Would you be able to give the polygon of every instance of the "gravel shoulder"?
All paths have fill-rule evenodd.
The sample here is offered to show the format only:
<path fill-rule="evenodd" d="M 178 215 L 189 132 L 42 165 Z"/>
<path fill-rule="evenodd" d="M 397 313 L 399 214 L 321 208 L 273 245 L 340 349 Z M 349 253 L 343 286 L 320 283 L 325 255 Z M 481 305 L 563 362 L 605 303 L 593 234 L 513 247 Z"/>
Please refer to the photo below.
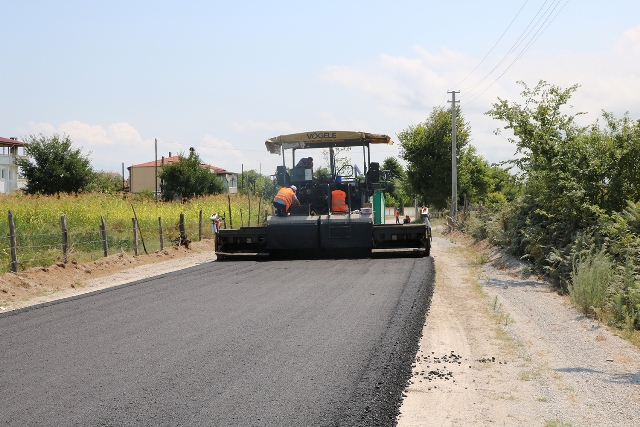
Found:
<path fill-rule="evenodd" d="M 414 375 L 406 390 L 398 426 L 480 426 L 489 425 L 512 426 L 636 426 L 640 417 L 640 353 L 637 349 L 600 324 L 583 316 L 571 306 L 567 298 L 557 294 L 541 279 L 523 276 L 521 263 L 495 249 L 476 244 L 465 235 L 456 234 L 434 237 L 432 249 L 436 267 L 436 284 L 413 369 Z"/>

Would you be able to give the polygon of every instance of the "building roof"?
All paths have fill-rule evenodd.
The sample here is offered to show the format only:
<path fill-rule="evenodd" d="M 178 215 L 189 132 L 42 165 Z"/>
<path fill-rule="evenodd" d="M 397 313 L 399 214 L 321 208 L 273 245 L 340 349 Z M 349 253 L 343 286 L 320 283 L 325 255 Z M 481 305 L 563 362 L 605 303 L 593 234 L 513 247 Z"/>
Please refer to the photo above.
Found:
<path fill-rule="evenodd" d="M 133 165 L 127 168 L 129 169 L 132 167 L 149 167 L 162 166 L 164 160 L 164 164 L 170 164 L 179 162 L 179 156 L 169 156 L 171 157 L 166 157 L 163 159 L 159 159 L 156 161 L 152 161 L 144 163 Z"/>
<path fill-rule="evenodd" d="M 17 140 L 17 138 L 8 138 L 0 137 L 0 144 L 6 145 L 21 146 L 25 144 L 24 142 Z"/>
<path fill-rule="evenodd" d="M 152 161 L 144 163 L 133 165 L 127 168 L 129 171 L 132 167 L 136 168 L 141 167 L 149 167 L 162 166 L 163 159 L 159 159 L 156 161 Z M 228 171 L 222 168 L 216 166 L 205 164 L 200 165 L 209 169 L 219 175 L 224 174 L 236 174 L 238 173 Z M 180 160 L 179 156 L 164 157 L 164 165 L 169 165 L 174 163 L 178 163 Z"/>

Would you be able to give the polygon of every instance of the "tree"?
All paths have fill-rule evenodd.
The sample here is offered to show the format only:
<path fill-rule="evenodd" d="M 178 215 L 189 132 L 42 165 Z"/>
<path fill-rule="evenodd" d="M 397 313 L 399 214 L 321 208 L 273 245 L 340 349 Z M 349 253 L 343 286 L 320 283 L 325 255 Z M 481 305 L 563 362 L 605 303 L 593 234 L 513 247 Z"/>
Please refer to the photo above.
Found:
<path fill-rule="evenodd" d="M 450 112 L 441 107 L 434 107 L 433 111 L 425 121 L 402 131 L 398 136 L 402 149 L 402 157 L 407 163 L 406 175 L 409 186 L 413 193 L 418 195 L 425 203 L 440 209 L 446 207 L 447 202 L 451 197 L 451 132 L 452 124 Z M 460 111 L 458 106 L 456 144 L 458 153 L 468 144 L 470 133 L 470 128 Z"/>
<path fill-rule="evenodd" d="M 521 156 L 513 162 L 522 170 L 528 173 L 553 169 L 561 149 L 585 130 L 575 124 L 575 117 L 583 113 L 572 115 L 562 113 L 561 109 L 569 100 L 571 96 L 577 89 L 577 84 L 565 90 L 541 80 L 534 88 L 530 88 L 523 81 L 518 81 L 524 88 L 520 95 L 525 99 L 524 105 L 509 102 L 500 98 L 486 114 L 496 119 L 508 122 L 504 129 L 510 129 L 517 138 L 507 138 L 510 142 L 516 145 L 516 153 Z M 496 134 L 501 132 L 497 129 Z"/>
<path fill-rule="evenodd" d="M 575 123 L 576 114 L 568 114 L 562 111 L 579 85 L 564 89 L 541 81 L 532 89 L 523 82 L 519 82 L 524 88 L 521 94 L 525 101 L 523 105 L 500 99 L 487 114 L 506 123 L 505 129 L 511 130 L 515 136 L 508 140 L 516 145 L 516 153 L 520 155 L 514 162 L 523 172 L 525 180 L 524 194 L 517 213 L 523 224 L 519 224 L 518 241 L 516 245 L 521 255 L 528 252 L 537 260 L 543 260 L 553 248 L 563 248 L 570 244 L 576 233 L 587 228 L 596 221 L 600 205 L 605 195 L 606 177 L 604 155 L 608 149 L 599 136 L 587 137 L 587 129 Z"/>
<path fill-rule="evenodd" d="M 50 137 L 39 135 L 30 135 L 25 141 L 25 150 L 28 157 L 16 158 L 14 162 L 20 168 L 21 174 L 26 180 L 25 192 L 29 194 L 41 194 L 48 195 L 62 193 L 77 193 L 87 188 L 93 179 L 93 171 L 88 157 L 83 156 L 80 149 L 73 149 L 71 140 L 68 136 L 55 134 Z"/>
<path fill-rule="evenodd" d="M 388 180 L 384 185 L 385 197 L 387 205 L 400 205 L 404 203 L 409 203 L 411 198 L 407 194 L 405 190 L 406 174 L 402 166 L 394 156 L 384 159 L 381 171 L 385 171 L 386 176 L 382 176 Z"/>
<path fill-rule="evenodd" d="M 501 193 L 505 201 L 514 202 L 523 192 L 523 186 L 519 176 L 511 174 L 509 166 L 506 168 L 496 164 L 492 164 L 489 169 L 489 175 L 492 185 L 491 193 Z"/>
<path fill-rule="evenodd" d="M 490 167 L 487 161 L 482 157 L 476 154 L 477 152 L 474 146 L 469 145 L 460 150 L 457 163 L 457 174 L 458 192 L 459 196 L 463 201 L 464 197 L 469 203 L 474 204 L 484 202 L 485 197 L 493 190 L 493 184 L 490 174 Z"/>
<path fill-rule="evenodd" d="M 330 182 L 331 180 L 331 171 L 326 167 L 319 167 L 313 170 L 314 178 L 319 182 Z"/>
<path fill-rule="evenodd" d="M 200 158 L 195 151 L 191 151 L 188 157 L 184 157 L 184 153 L 179 153 L 179 162 L 162 166 L 159 176 L 163 183 L 161 187 L 161 195 L 164 200 L 171 200 L 178 198 L 185 200 L 207 194 L 217 194 L 222 192 L 224 188 L 222 183 L 216 174 L 215 174 L 201 162 Z"/>
<path fill-rule="evenodd" d="M 121 191 L 123 187 L 122 176 L 119 174 L 110 172 L 102 171 L 98 171 L 94 173 L 90 184 L 88 185 L 87 190 L 93 192 L 112 193 L 116 192 Z"/>
<path fill-rule="evenodd" d="M 274 196 L 279 188 L 276 185 L 272 177 L 263 175 L 254 169 L 244 171 L 244 178 L 243 176 L 244 182 L 241 186 L 241 191 L 244 193 L 250 192 L 253 194 L 263 198 L 270 198 Z"/>
<path fill-rule="evenodd" d="M 598 153 L 605 152 L 607 169 L 604 173 L 605 177 L 600 180 L 606 189 L 606 196 L 602 206 L 609 210 L 621 211 L 626 208 L 627 201 L 636 202 L 640 200 L 640 169 L 637 164 L 640 157 L 640 120 L 632 120 L 627 112 L 621 119 L 616 119 L 612 113 L 603 112 L 603 118 L 606 124 L 605 130 L 601 130 L 596 126 L 592 126 L 589 135 L 589 140 L 602 140 L 594 149 Z"/>
<path fill-rule="evenodd" d="M 383 171 L 388 171 L 388 177 L 390 181 L 394 179 L 402 179 L 406 176 L 404 170 L 402 166 L 395 157 L 388 157 L 383 161 L 382 168 Z"/>

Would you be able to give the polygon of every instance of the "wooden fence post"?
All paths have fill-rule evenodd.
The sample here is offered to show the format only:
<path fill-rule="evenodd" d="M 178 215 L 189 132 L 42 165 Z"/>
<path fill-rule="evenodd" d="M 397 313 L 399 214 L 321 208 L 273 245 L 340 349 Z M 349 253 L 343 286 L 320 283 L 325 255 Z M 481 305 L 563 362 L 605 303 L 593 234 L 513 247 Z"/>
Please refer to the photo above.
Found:
<path fill-rule="evenodd" d="M 199 226 L 198 237 L 198 241 L 200 241 L 202 240 L 202 236 L 203 218 L 203 212 L 201 209 L 199 212 Z"/>
<path fill-rule="evenodd" d="M 261 207 L 262 197 L 259 197 L 258 204 L 257 217 L 256 219 L 258 227 L 260 224 L 260 217 Z"/>
<path fill-rule="evenodd" d="M 229 228 L 232 229 L 233 229 L 232 221 L 231 204 L 230 196 L 231 195 L 227 194 L 228 198 L 229 220 Z M 226 223 L 225 224 L 226 226 Z"/>
<path fill-rule="evenodd" d="M 142 242 L 143 247 L 145 254 L 149 255 L 148 254 L 148 250 L 147 252 L 146 246 L 141 228 L 139 228 L 140 237 Z M 136 224 L 138 224 L 138 221 L 136 212 L 134 207 L 133 204 L 131 204 L 134 215 L 135 221 L 136 219 Z"/>
<path fill-rule="evenodd" d="M 158 217 L 159 233 L 160 246 L 160 250 L 163 250 L 164 248 L 164 239 L 163 232 L 162 221 L 161 217 Z"/>
<path fill-rule="evenodd" d="M 63 261 L 65 264 L 68 263 L 68 234 L 67 227 L 66 216 L 64 213 L 61 217 L 62 240 Z"/>
<path fill-rule="evenodd" d="M 180 240 L 179 244 L 183 244 L 187 240 L 186 235 L 184 219 L 184 215 L 182 212 L 180 215 L 179 226 L 180 236 Z"/>
<path fill-rule="evenodd" d="M 137 222 L 135 218 L 132 218 L 133 230 L 133 237 L 134 255 L 138 257 L 138 237 L 137 226 Z"/>
<path fill-rule="evenodd" d="M 103 244 L 103 249 L 104 257 L 108 257 L 108 245 L 106 228 L 106 224 L 105 220 L 103 216 L 101 216 L 101 219 L 100 232 Z"/>
<path fill-rule="evenodd" d="M 8 218 L 10 235 L 11 257 L 11 270 L 13 273 L 17 273 L 17 268 L 18 264 L 17 259 L 17 249 L 15 228 L 12 210 L 8 210 Z"/>
<path fill-rule="evenodd" d="M 250 227 L 251 219 L 251 202 L 250 193 L 248 190 L 247 194 L 248 198 L 248 222 L 247 226 Z"/>

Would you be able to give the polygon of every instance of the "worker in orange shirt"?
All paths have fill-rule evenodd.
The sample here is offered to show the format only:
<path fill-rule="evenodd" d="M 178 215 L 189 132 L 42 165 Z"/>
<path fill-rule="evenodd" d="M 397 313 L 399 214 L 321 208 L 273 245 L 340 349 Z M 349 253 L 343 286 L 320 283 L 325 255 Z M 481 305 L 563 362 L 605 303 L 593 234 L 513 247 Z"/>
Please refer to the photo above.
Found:
<path fill-rule="evenodd" d="M 286 216 L 292 204 L 293 205 L 298 205 L 300 204 L 296 196 L 297 187 L 293 185 L 289 187 L 282 187 L 278 192 L 273 201 L 273 205 L 276 211 L 275 214 L 279 216 Z"/>
<path fill-rule="evenodd" d="M 332 212 L 348 212 L 348 207 L 346 201 L 346 194 L 343 190 L 336 189 L 331 192 L 331 208 Z"/>

